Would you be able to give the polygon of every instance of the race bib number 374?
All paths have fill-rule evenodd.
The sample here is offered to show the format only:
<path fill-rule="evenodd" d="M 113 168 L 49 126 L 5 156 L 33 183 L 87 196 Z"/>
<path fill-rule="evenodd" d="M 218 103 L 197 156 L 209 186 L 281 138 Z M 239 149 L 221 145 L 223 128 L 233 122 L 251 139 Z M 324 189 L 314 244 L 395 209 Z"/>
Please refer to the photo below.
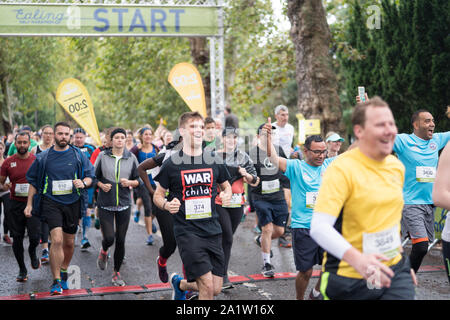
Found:
<path fill-rule="evenodd" d="M 185 201 L 186 219 L 189 220 L 201 219 L 210 218 L 212 217 L 211 204 L 211 198 L 202 198 L 198 199 L 189 199 Z"/>

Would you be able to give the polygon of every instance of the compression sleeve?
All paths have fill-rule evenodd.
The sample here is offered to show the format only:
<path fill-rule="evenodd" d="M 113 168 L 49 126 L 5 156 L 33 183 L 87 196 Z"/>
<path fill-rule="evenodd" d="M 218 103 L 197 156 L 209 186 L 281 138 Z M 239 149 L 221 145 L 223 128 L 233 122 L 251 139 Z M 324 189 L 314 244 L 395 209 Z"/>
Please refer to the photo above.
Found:
<path fill-rule="evenodd" d="M 310 235 L 318 245 L 328 252 L 332 255 L 341 260 L 345 252 L 350 248 L 351 248 L 351 244 L 333 227 L 337 219 L 337 218 L 331 215 L 323 213 L 314 212 L 311 223 L 310 231 Z"/>

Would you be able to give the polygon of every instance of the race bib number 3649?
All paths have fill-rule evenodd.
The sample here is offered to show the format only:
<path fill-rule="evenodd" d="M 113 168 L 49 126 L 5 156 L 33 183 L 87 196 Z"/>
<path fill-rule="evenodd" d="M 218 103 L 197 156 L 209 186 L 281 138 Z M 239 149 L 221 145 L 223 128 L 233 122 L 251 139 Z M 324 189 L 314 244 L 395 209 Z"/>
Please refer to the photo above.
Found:
<path fill-rule="evenodd" d="M 392 228 L 377 232 L 373 233 L 363 233 L 363 253 L 368 254 L 376 254 L 374 253 L 382 254 L 391 259 L 398 255 L 401 244 L 399 229 L 398 225 L 392 226 Z"/>

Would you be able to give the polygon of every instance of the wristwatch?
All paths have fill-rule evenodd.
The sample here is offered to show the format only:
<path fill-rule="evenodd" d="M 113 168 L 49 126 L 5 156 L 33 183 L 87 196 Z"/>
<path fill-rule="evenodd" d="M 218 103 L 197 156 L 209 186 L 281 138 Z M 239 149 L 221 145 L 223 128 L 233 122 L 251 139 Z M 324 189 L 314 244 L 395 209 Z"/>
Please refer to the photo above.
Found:
<path fill-rule="evenodd" d="M 87 188 L 87 186 L 84 180 L 81 180 L 84 186 L 84 188 Z"/>

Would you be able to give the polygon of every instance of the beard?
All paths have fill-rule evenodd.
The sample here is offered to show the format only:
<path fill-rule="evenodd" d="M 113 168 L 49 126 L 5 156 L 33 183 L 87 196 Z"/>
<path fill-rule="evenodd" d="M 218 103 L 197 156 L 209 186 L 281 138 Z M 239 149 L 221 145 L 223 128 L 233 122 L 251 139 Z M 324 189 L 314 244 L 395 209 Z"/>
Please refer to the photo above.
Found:
<path fill-rule="evenodd" d="M 27 153 L 28 152 L 28 148 L 21 148 L 23 147 L 19 148 L 18 147 L 17 152 L 18 154 L 23 155 Z"/>
<path fill-rule="evenodd" d="M 55 142 L 57 146 L 58 144 L 58 147 L 63 148 L 67 146 L 68 145 L 68 141 L 64 140 L 63 139 L 59 140 L 55 138 Z"/>

